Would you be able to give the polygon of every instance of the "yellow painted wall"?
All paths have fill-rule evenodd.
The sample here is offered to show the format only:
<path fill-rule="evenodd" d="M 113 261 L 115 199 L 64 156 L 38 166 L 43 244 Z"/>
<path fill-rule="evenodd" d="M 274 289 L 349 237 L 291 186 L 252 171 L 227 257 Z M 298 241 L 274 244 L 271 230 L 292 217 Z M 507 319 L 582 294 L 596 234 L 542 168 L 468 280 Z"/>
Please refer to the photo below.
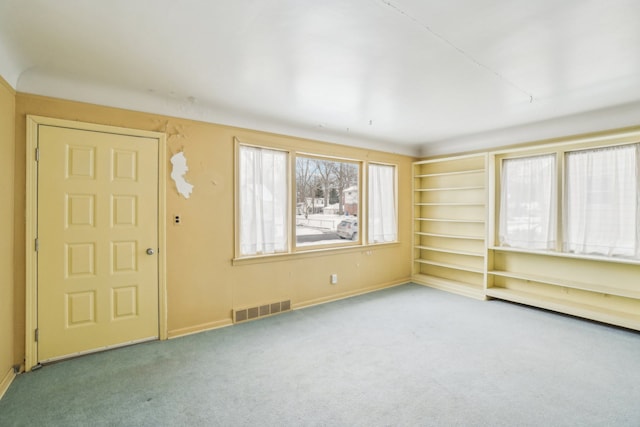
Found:
<path fill-rule="evenodd" d="M 14 237 L 13 222 L 14 214 L 14 133 L 15 102 L 16 96 L 12 88 L 0 77 L 0 154 L 0 202 L 0 339 L 0 385 L 14 364 L 18 362 L 14 350 L 14 283 L 13 245 Z M 0 395 L 3 390 L 0 386 Z"/>
<path fill-rule="evenodd" d="M 166 132 L 168 136 L 168 157 L 183 150 L 189 166 L 186 180 L 195 186 L 191 198 L 185 199 L 177 193 L 174 182 L 167 176 L 167 272 L 169 337 L 231 323 L 231 309 L 290 299 L 295 308 L 408 281 L 411 273 L 411 163 L 414 159 L 404 156 L 230 127 L 18 93 L 16 99 L 16 205 L 24 207 L 26 114 L 36 115 L 131 128 Z M 399 244 L 375 246 L 316 254 L 285 257 L 277 261 L 231 264 L 234 253 L 234 137 L 250 143 L 293 147 L 307 152 L 398 164 L 399 187 Z M 24 240 L 16 239 L 16 312 L 24 318 Z M 24 322 L 16 326 L 16 348 L 24 352 Z M 339 274 L 339 284 L 330 286 L 328 278 L 333 273 Z M 24 225 L 16 220 L 16 236 L 24 236 Z M 172 215 L 180 214 L 183 222 L 177 226 L 171 223 Z M 16 208 L 16 218 L 24 218 L 24 211 Z"/>

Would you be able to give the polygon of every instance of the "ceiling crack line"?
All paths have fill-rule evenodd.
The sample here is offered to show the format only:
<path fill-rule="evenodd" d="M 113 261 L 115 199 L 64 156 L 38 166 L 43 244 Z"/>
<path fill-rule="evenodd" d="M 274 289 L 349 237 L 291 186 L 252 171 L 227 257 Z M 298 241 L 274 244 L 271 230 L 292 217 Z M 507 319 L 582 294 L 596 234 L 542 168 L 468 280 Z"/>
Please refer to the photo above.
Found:
<path fill-rule="evenodd" d="M 529 103 L 533 103 L 534 99 L 535 99 L 532 93 L 524 89 L 492 68 L 480 61 L 463 49 L 459 47 L 442 35 L 435 31 L 428 25 L 420 21 L 407 13 L 394 4 L 389 0 L 379 0 L 384 4 L 393 9 L 397 13 L 412 21 L 416 24 L 441 41 L 455 50 L 461 55 L 474 64 L 497 77 L 500 80 L 527 96 Z"/>

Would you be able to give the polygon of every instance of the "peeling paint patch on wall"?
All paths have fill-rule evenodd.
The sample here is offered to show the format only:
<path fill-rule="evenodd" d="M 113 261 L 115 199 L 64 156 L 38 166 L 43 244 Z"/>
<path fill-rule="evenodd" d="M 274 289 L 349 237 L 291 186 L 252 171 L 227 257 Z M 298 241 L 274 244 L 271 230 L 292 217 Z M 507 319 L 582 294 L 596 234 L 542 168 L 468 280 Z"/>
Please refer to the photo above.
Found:
<path fill-rule="evenodd" d="M 178 193 L 182 195 L 188 199 L 193 189 L 193 185 L 187 182 L 184 176 L 188 170 L 187 163 L 186 159 L 183 152 L 180 152 L 171 157 L 171 161 L 173 168 L 171 173 L 171 177 L 175 182 Z"/>

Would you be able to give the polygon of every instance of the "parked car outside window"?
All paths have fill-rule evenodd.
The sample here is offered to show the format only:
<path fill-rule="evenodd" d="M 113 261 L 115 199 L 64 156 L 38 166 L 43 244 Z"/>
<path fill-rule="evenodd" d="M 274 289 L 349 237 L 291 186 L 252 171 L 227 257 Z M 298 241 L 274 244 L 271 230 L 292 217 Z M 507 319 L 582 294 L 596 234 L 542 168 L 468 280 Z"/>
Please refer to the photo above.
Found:
<path fill-rule="evenodd" d="M 358 239 L 358 222 L 357 218 L 350 218 L 342 220 L 338 225 L 337 228 L 337 235 L 342 239 L 350 239 L 354 241 Z"/>

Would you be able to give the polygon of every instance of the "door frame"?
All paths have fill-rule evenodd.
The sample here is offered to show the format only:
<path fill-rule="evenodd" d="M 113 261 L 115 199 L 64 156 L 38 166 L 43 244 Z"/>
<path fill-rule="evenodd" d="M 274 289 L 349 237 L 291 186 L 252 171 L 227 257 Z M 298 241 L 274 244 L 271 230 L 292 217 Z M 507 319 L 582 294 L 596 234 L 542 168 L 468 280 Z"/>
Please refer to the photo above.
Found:
<path fill-rule="evenodd" d="M 25 217 L 26 235 L 25 251 L 26 255 L 26 268 L 25 275 L 26 283 L 25 356 L 25 371 L 31 371 L 34 367 L 38 367 L 38 344 L 36 340 L 35 332 L 38 325 L 38 301 L 37 284 L 38 257 L 35 245 L 37 235 L 38 203 L 38 170 L 36 156 L 39 134 L 39 126 L 44 125 L 115 134 L 144 137 L 156 139 L 158 144 L 158 258 L 158 332 L 160 341 L 168 338 L 167 323 L 166 251 L 166 185 L 167 173 L 166 150 L 167 145 L 166 134 L 159 132 L 140 130 L 89 123 L 31 115 L 27 115 L 26 144 L 26 213 Z"/>

